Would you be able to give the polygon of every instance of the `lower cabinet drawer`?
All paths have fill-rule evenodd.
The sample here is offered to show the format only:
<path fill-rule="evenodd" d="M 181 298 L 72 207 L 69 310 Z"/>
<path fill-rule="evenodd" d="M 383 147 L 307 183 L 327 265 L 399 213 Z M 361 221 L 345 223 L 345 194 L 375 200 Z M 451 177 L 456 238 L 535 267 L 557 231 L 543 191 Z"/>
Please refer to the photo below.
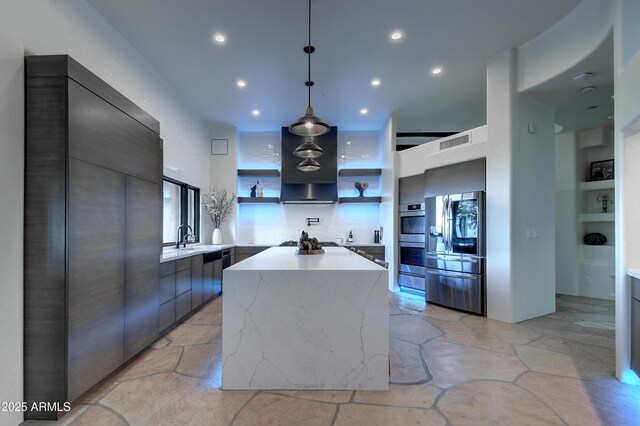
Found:
<path fill-rule="evenodd" d="M 191 276 L 192 272 L 190 268 L 176 272 L 175 277 L 176 283 L 175 296 L 179 295 L 191 290 Z"/>
<path fill-rule="evenodd" d="M 176 321 L 178 321 L 188 314 L 191 310 L 191 291 L 187 291 L 187 292 L 180 295 L 176 297 L 175 302 L 176 317 Z"/>
<path fill-rule="evenodd" d="M 159 331 L 161 332 L 165 330 L 171 326 L 176 322 L 176 301 L 177 300 L 173 299 L 165 303 L 160 306 L 159 321 Z"/>
<path fill-rule="evenodd" d="M 172 274 L 167 276 L 160 278 L 159 283 L 159 303 L 161 304 L 165 303 L 170 300 L 175 298 L 176 292 L 176 275 Z"/>

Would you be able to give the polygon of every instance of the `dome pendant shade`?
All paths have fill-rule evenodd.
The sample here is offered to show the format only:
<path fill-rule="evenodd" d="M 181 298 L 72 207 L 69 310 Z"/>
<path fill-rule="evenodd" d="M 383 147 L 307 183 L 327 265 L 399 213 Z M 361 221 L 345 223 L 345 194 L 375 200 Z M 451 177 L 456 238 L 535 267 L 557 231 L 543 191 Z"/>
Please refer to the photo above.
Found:
<path fill-rule="evenodd" d="M 307 137 L 313 137 L 322 135 L 330 131 L 330 126 L 323 120 L 321 118 L 314 115 L 313 107 L 308 106 L 305 114 L 299 118 L 289 126 L 289 131 L 295 135 Z"/>
<path fill-rule="evenodd" d="M 323 120 L 315 115 L 311 103 L 311 87 L 315 84 L 311 78 L 311 55 L 315 50 L 311 43 L 311 0 L 308 0 L 308 43 L 303 50 L 307 55 L 308 67 L 307 81 L 304 83 L 307 87 L 308 103 L 305 114 L 293 122 L 289 127 L 289 132 L 297 136 L 310 137 L 320 136 L 330 131 L 330 126 Z"/>
<path fill-rule="evenodd" d="M 305 143 L 299 146 L 294 150 L 293 154 L 298 157 L 303 158 L 311 158 L 311 159 L 319 157 L 323 155 L 325 151 L 321 147 L 314 143 L 311 137 L 308 137 L 305 142 Z"/>
<path fill-rule="evenodd" d="M 297 169 L 302 171 L 305 172 L 311 172 L 319 170 L 321 166 L 318 162 L 313 159 L 309 158 L 307 158 L 299 164 L 298 163 Z"/>

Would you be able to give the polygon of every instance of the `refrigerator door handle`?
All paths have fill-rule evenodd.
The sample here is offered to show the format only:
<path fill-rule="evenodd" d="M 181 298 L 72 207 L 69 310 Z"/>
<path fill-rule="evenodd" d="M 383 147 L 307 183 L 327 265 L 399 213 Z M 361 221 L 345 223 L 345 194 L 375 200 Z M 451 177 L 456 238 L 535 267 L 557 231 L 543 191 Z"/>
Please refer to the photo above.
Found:
<path fill-rule="evenodd" d="M 452 201 L 450 197 L 448 197 L 447 210 L 448 232 L 447 252 L 453 252 L 453 241 L 452 243 L 453 237 L 453 205 Z"/>
<path fill-rule="evenodd" d="M 442 235 L 444 250 L 446 252 L 448 252 L 448 227 L 447 220 L 448 200 L 448 196 L 444 195 L 442 201 Z"/>
<path fill-rule="evenodd" d="M 459 255 L 454 258 L 450 257 L 447 257 L 447 254 L 440 253 L 436 252 L 429 252 L 424 255 L 428 259 L 456 260 L 464 262 L 477 263 L 483 258 L 478 256 L 459 256 Z"/>
<path fill-rule="evenodd" d="M 444 270 L 440 270 L 434 271 L 427 269 L 425 274 L 436 275 L 440 275 L 448 278 L 459 279 L 467 279 L 476 280 L 480 279 L 481 275 L 471 274 L 464 274 L 454 273 L 448 272 Z"/>

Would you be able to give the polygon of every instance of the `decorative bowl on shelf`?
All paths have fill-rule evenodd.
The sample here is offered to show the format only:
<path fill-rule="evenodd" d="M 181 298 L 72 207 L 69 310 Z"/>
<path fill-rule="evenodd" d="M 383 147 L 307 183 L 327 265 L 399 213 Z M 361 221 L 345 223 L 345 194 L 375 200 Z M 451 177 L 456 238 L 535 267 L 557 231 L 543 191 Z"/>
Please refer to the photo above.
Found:
<path fill-rule="evenodd" d="M 584 243 L 587 245 L 602 245 L 606 243 L 607 241 L 607 237 L 600 233 L 589 233 L 585 235 L 584 239 Z"/>

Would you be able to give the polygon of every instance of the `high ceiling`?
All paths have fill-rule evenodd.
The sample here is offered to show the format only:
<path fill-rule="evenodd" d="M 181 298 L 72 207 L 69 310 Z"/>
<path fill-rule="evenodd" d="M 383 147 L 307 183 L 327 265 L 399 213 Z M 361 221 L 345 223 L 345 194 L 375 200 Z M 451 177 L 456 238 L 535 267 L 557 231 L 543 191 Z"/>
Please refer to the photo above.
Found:
<path fill-rule="evenodd" d="M 312 44 L 317 48 L 312 57 L 312 78 L 316 83 L 312 92 L 312 104 L 316 113 L 331 124 L 346 129 L 379 129 L 392 112 L 397 112 L 398 131 L 440 131 L 463 130 L 486 123 L 486 61 L 506 48 L 518 46 L 543 32 L 571 10 L 580 0 L 312 0 Z M 307 0 L 86 0 L 145 57 L 194 110 L 210 121 L 230 123 L 242 130 L 278 129 L 303 114 L 306 106 L 306 56 L 302 51 L 307 39 Z M 217 44 L 211 39 L 215 32 L 223 32 L 227 38 L 225 44 Z M 392 41 L 389 36 L 396 29 L 404 34 L 400 40 Z M 431 68 L 441 66 L 443 73 L 433 77 Z M 380 87 L 370 86 L 373 78 L 381 79 Z M 235 83 L 242 78 L 247 86 L 240 89 Z M 368 109 L 366 117 L 360 114 L 362 107 Z M 254 109 L 261 111 L 258 117 L 251 116 Z"/>
<path fill-rule="evenodd" d="M 527 94 L 543 102 L 556 108 L 555 122 L 560 125 L 566 130 L 572 130 L 603 126 L 613 126 L 614 102 L 612 97 L 614 93 L 613 46 L 613 34 L 611 33 L 589 56 L 572 67 L 540 85 L 534 89 L 527 92 Z M 582 73 L 591 73 L 591 77 L 581 80 L 574 80 L 574 77 Z"/>

